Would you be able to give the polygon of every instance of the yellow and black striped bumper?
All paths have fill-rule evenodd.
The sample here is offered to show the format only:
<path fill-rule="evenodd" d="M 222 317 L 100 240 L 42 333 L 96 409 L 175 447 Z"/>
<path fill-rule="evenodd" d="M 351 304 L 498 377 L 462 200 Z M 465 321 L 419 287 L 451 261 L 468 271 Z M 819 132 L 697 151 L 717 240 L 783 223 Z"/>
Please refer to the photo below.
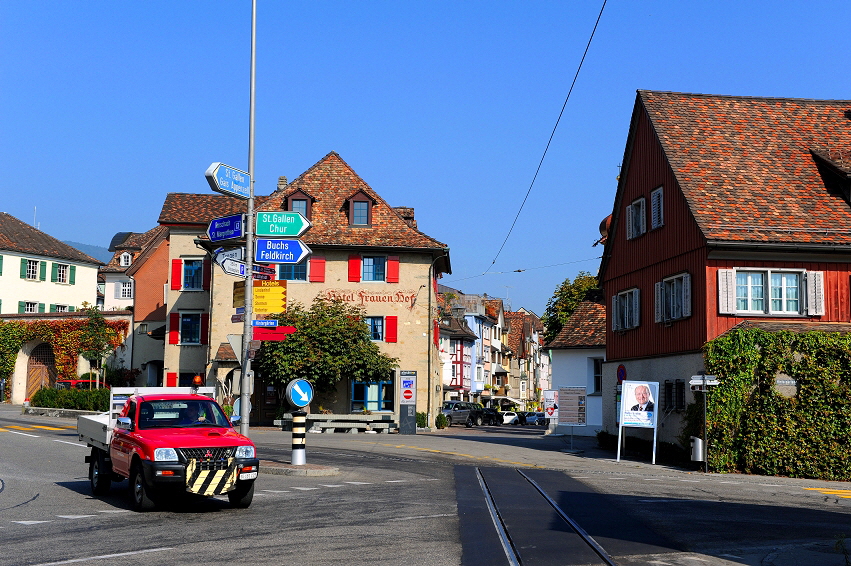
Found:
<path fill-rule="evenodd" d="M 223 494 L 233 490 L 237 479 L 239 467 L 235 458 L 229 458 L 226 466 L 219 469 L 206 469 L 202 462 L 191 458 L 186 465 L 186 488 L 188 492 L 206 496 Z"/>

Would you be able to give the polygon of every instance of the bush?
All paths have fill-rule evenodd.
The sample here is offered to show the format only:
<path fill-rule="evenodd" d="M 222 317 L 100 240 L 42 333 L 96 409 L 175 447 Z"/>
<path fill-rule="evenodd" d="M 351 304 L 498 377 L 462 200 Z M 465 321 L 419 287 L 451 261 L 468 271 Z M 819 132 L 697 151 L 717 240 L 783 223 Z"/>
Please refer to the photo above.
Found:
<path fill-rule="evenodd" d="M 229 419 L 232 416 L 233 412 L 233 406 L 231 405 L 222 405 L 222 408 Z"/>
<path fill-rule="evenodd" d="M 448 423 L 447 417 L 441 412 L 437 416 L 435 420 L 435 424 L 436 428 L 441 429 L 446 428 Z"/>
<path fill-rule="evenodd" d="M 427 412 L 416 412 L 416 426 L 419 428 L 423 428 L 427 427 Z"/>
<path fill-rule="evenodd" d="M 105 388 L 89 390 L 72 389 L 66 390 L 59 390 L 51 388 L 40 388 L 30 400 L 30 405 L 34 407 L 51 408 L 57 408 L 103 412 L 108 410 L 110 395 L 110 390 Z"/>

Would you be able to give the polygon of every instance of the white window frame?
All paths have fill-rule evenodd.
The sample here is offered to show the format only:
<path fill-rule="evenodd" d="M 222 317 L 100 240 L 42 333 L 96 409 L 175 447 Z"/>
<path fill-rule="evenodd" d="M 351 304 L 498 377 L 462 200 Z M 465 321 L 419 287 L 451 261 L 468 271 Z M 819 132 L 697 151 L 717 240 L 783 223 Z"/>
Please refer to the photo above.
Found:
<path fill-rule="evenodd" d="M 203 338 L 202 334 L 203 330 L 202 325 L 202 311 L 179 311 L 179 345 L 201 345 L 203 342 Z M 198 316 L 198 341 L 188 341 L 184 339 L 185 334 L 184 331 L 184 316 Z"/>
<path fill-rule="evenodd" d="M 720 314 L 727 314 L 794 317 L 799 316 L 821 316 L 825 314 L 824 283 L 824 271 L 809 271 L 801 269 L 747 267 L 735 267 L 731 269 L 719 269 L 718 274 L 718 308 Z M 798 290 L 798 299 L 799 307 L 797 311 L 777 310 L 772 307 L 772 275 L 797 274 L 799 279 Z M 759 273 L 763 275 L 763 310 L 745 309 L 739 309 L 737 303 L 737 295 L 738 277 L 739 273 Z M 786 302 L 787 298 L 783 295 L 782 300 Z"/>
<path fill-rule="evenodd" d="M 118 283 L 120 285 L 119 298 L 124 299 L 133 299 L 133 281 L 123 281 Z"/>
<path fill-rule="evenodd" d="M 660 186 L 652 191 L 650 199 L 651 201 L 651 230 L 664 226 L 663 188 L 664 187 Z"/>
<path fill-rule="evenodd" d="M 121 267 L 128 267 L 131 265 L 132 261 L 132 256 L 129 252 L 125 252 L 121 254 L 120 258 L 120 262 L 119 262 Z"/>
<path fill-rule="evenodd" d="M 38 308 L 39 302 L 25 301 L 24 313 L 31 314 L 39 312 Z"/>
<path fill-rule="evenodd" d="M 655 284 L 655 322 L 664 323 L 687 318 L 691 316 L 691 278 L 689 273 L 682 273 L 662 279 Z"/>
<path fill-rule="evenodd" d="M 57 279 L 56 280 L 57 283 L 65 284 L 69 284 L 69 278 L 70 268 L 69 264 L 56 263 L 57 270 L 56 275 Z"/>
<path fill-rule="evenodd" d="M 645 197 L 640 197 L 631 203 L 626 209 L 627 239 L 634 239 L 646 232 L 646 224 L 645 201 Z"/>
<path fill-rule="evenodd" d="M 27 259 L 26 280 L 30 280 L 32 281 L 39 280 L 39 261 L 35 260 Z"/>
<path fill-rule="evenodd" d="M 56 304 L 55 307 L 55 311 L 53 312 L 69 312 L 69 307 L 68 305 L 64 305 Z"/>
<path fill-rule="evenodd" d="M 637 287 L 618 293 L 612 297 L 612 331 L 626 330 L 636 328 L 640 325 L 640 291 Z"/>

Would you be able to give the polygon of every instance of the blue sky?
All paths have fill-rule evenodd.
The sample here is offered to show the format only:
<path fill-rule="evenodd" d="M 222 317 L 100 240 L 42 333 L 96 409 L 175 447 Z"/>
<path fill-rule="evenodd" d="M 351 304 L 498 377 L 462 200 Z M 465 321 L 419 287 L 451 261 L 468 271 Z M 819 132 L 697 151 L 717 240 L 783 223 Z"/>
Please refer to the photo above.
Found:
<path fill-rule="evenodd" d="M 442 282 L 468 293 L 486 293 L 541 314 L 558 284 L 582 270 L 596 273 L 601 247 L 592 248 L 600 222 L 611 210 L 636 89 L 758 96 L 851 99 L 848 41 L 849 2 L 609 2 L 544 164 L 508 243 L 491 265 L 528 190 L 603 1 L 319 2 L 258 0 L 255 175 L 257 194 L 270 194 L 280 175 L 293 179 L 330 151 L 336 151 L 392 206 L 414 206 L 420 230 L 450 246 L 454 273 Z M 0 209 L 60 239 L 107 247 L 115 232 L 152 229 L 168 192 L 210 192 L 203 173 L 214 160 L 247 169 L 250 35 L 250 0 L 79 2 L 6 0 L 0 6 Z"/>

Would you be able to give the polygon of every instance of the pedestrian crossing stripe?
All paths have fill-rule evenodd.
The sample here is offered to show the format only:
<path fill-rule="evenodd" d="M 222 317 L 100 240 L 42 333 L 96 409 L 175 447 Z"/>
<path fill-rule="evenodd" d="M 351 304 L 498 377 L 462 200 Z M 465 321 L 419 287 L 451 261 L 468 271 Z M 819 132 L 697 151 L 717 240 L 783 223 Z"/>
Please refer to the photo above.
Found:
<path fill-rule="evenodd" d="M 851 498 L 851 490 L 837 489 L 810 488 L 809 488 L 803 488 L 806 490 L 817 491 L 823 494 L 828 495 L 835 495 L 841 498 Z"/>
<path fill-rule="evenodd" d="M 39 425 L 32 425 L 33 428 L 41 429 L 46 430 L 52 430 L 54 431 L 65 430 L 65 428 L 60 428 L 47 426 Z"/>
<path fill-rule="evenodd" d="M 6 425 L 6 428 L 18 430 L 22 430 L 29 431 L 34 430 L 33 428 L 20 426 L 16 425 Z"/>

